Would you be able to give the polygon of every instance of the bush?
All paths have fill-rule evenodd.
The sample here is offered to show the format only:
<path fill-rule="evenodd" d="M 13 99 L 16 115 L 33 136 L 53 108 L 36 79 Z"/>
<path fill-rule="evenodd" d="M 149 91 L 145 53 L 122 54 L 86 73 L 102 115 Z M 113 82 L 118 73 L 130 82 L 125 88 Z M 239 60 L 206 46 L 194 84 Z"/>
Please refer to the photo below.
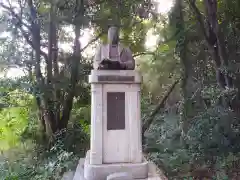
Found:
<path fill-rule="evenodd" d="M 90 132 L 89 129 L 90 117 L 89 112 L 90 106 L 87 106 L 76 109 L 74 109 L 72 115 L 68 128 L 60 132 L 54 136 L 55 140 L 54 146 L 50 149 L 45 147 L 45 143 L 39 139 L 41 135 L 40 133 L 38 124 L 35 112 L 32 112 L 29 117 L 28 125 L 25 127 L 23 132 L 19 134 L 20 142 L 16 145 L 5 151 L 0 156 L 0 179 L 8 180 L 53 180 L 57 180 L 61 179 L 64 172 L 75 169 L 80 157 L 83 157 L 89 147 L 89 136 Z"/>
<path fill-rule="evenodd" d="M 2 162 L 0 165 L 0 177 L 4 179 L 31 180 L 57 180 L 61 179 L 64 172 L 71 170 L 75 170 L 77 164 L 80 157 L 84 157 L 88 144 L 89 136 L 83 130 L 80 126 L 74 126 L 74 128 L 70 128 L 66 131 L 60 133 L 56 135 L 56 140 L 54 145 L 51 149 L 46 151 L 46 149 L 42 146 L 28 142 L 21 146 L 21 148 L 13 149 L 4 152 L 2 156 L 0 156 L 0 162 Z M 66 136 L 62 136 L 64 132 Z"/>
<path fill-rule="evenodd" d="M 239 152 L 240 148 L 239 142 L 240 138 L 240 118 L 237 117 L 237 115 L 229 110 L 224 109 L 220 107 L 215 107 L 207 111 L 207 112 L 196 117 L 191 121 L 192 123 L 188 132 L 188 138 L 187 142 L 191 151 L 199 153 L 203 155 L 207 156 L 220 155 L 218 156 L 226 155 L 230 153 L 235 153 Z"/>
<path fill-rule="evenodd" d="M 41 180 L 54 179 L 58 180 L 61 179 L 62 175 L 66 170 L 70 170 L 75 168 L 77 161 L 78 163 L 79 156 L 72 154 L 74 153 L 67 152 L 63 150 L 60 150 L 54 147 L 48 154 L 44 153 L 40 155 L 37 149 L 34 150 L 30 148 L 28 149 L 22 149 L 22 151 L 18 150 L 14 150 L 15 156 L 10 156 L 8 152 L 8 154 L 3 154 L 8 157 L 2 158 L 3 162 L 0 166 L 0 175 L 2 179 L 33 180 Z"/>
<path fill-rule="evenodd" d="M 208 173 L 213 174 L 211 178 L 217 180 L 232 179 L 232 169 L 239 167 L 240 161 L 240 156 L 239 152 L 240 148 L 239 142 L 240 138 L 240 120 L 234 112 L 218 107 L 210 109 L 204 113 L 200 114 L 189 121 L 189 129 L 185 143 L 182 143 L 181 135 L 181 131 L 179 127 L 179 117 L 167 114 L 163 115 L 158 115 L 148 131 L 145 133 L 146 139 L 145 150 L 147 151 L 148 157 L 164 170 L 169 179 L 190 179 L 200 174 L 203 175 Z"/>
<path fill-rule="evenodd" d="M 0 144 L 1 142 L 0 150 L 6 150 L 13 147 L 18 145 L 19 144 L 21 139 L 21 135 L 24 134 L 25 131 L 28 124 L 32 119 L 28 116 L 33 112 L 37 112 L 34 108 L 33 101 L 33 97 L 30 95 L 20 90 L 15 90 L 4 94 L 6 95 L 0 97 L 0 103 L 1 101 L 9 104 L 5 107 L 1 109 L 0 107 Z M 37 131 L 32 131 L 35 132 Z"/>

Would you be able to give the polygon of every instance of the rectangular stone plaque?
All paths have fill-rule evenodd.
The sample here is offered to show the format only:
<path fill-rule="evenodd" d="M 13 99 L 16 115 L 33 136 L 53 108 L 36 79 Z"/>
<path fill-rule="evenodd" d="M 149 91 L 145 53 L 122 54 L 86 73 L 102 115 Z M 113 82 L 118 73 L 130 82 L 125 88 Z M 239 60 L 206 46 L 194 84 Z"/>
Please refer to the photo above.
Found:
<path fill-rule="evenodd" d="M 105 76 L 101 75 L 103 76 L 98 76 L 98 81 L 126 81 L 133 82 L 134 80 L 134 76 L 121 76 L 107 75 Z"/>
<path fill-rule="evenodd" d="M 120 130 L 125 129 L 125 92 L 107 92 L 107 130 Z"/>

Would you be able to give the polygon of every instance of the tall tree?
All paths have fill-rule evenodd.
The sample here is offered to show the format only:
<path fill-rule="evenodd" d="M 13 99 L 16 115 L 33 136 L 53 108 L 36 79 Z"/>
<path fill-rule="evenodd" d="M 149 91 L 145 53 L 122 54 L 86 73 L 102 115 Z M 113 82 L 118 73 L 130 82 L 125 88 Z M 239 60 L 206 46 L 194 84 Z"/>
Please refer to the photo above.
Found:
<path fill-rule="evenodd" d="M 225 38 L 223 33 L 219 27 L 218 10 L 218 4 L 217 0 L 205 0 L 203 1 L 205 9 L 205 16 L 202 16 L 202 14 L 196 4 L 196 0 L 189 0 L 189 4 L 193 10 L 195 15 L 206 41 L 211 54 L 213 60 L 214 60 L 216 67 L 216 71 L 217 81 L 220 87 L 224 89 L 226 87 L 230 88 L 233 87 L 233 81 L 231 75 L 230 77 L 229 68 L 229 64 L 226 47 L 225 44 Z"/>
<path fill-rule="evenodd" d="M 134 53 L 140 52 L 144 51 L 143 44 L 146 27 L 142 21 L 149 18 L 151 14 L 155 14 L 150 8 L 152 4 L 151 1 L 147 1 L 137 0 L 133 2 L 127 0 L 119 2 L 107 1 L 96 1 L 74 0 L 69 1 L 29 0 L 26 1 L 20 0 L 15 3 L 9 2 L 1 2 L 0 4 L 8 18 L 12 23 L 10 23 L 10 30 L 15 32 L 14 36 L 18 42 L 20 40 L 23 46 L 28 45 L 32 59 L 27 63 L 20 61 L 23 67 L 29 69 L 29 79 L 34 87 L 34 93 L 39 110 L 39 118 L 42 125 L 44 134 L 48 137 L 52 137 L 53 134 L 67 127 L 70 117 L 74 99 L 79 93 L 77 88 L 86 86 L 84 77 L 90 68 L 90 64 L 82 55 L 83 50 L 90 44 L 98 40 L 102 33 L 106 32 L 106 28 L 108 24 L 116 20 L 123 27 L 123 40 L 127 43 L 134 37 L 135 41 L 130 41 Z M 74 30 L 74 37 L 72 41 L 73 47 L 72 54 L 63 53 L 58 46 L 61 40 L 61 37 L 64 31 L 64 26 L 71 26 Z M 89 42 L 86 47 L 81 47 L 79 39 L 84 28 L 95 28 L 96 32 L 96 38 Z M 137 28 L 139 29 L 139 33 L 133 33 Z M 132 20 L 129 16 L 133 16 Z"/>
<path fill-rule="evenodd" d="M 28 10 L 25 11 L 22 5 L 23 1 L 19 1 L 19 12 L 16 12 L 11 2 L 6 3 L 1 3 L 1 6 L 7 11 L 11 18 L 15 19 L 18 22 L 14 24 L 24 38 L 27 44 L 29 44 L 33 49 L 32 65 L 34 68 L 35 77 L 30 79 L 35 88 L 35 95 L 37 104 L 39 108 L 39 118 L 42 123 L 43 130 L 48 137 L 50 137 L 55 133 L 67 127 L 68 122 L 72 108 L 73 98 L 75 97 L 76 87 L 78 83 L 78 74 L 79 64 L 84 62 L 81 59 L 81 48 L 79 40 L 83 21 L 76 21 L 75 30 L 75 35 L 73 51 L 73 55 L 69 56 L 65 62 L 69 62 L 66 65 L 70 67 L 68 72 L 69 76 L 67 76 L 64 70 L 61 71 L 59 67 L 60 63 L 59 59 L 58 36 L 61 24 L 61 19 L 58 18 L 58 9 L 57 4 L 53 1 L 48 2 L 27 0 L 26 5 Z M 83 1 L 76 1 L 75 6 L 75 13 L 77 14 L 73 19 L 83 18 L 84 10 L 84 6 Z M 64 76 L 68 80 L 66 85 L 61 85 L 61 81 Z M 48 48 L 47 53 L 43 50 L 44 46 L 43 41 L 47 42 L 47 46 Z M 47 14 L 48 15 L 47 22 L 42 18 Z M 43 15 L 41 7 L 45 9 Z M 45 65 L 45 73 L 44 73 L 43 65 Z M 28 71 L 32 71 L 30 67 Z"/>

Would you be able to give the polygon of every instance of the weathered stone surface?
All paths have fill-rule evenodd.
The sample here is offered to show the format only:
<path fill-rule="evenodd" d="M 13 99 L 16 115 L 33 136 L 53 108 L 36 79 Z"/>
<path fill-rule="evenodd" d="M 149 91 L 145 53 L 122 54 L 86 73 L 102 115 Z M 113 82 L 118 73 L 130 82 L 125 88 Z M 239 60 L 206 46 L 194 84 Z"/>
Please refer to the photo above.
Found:
<path fill-rule="evenodd" d="M 141 88 L 140 84 L 141 82 L 141 75 L 136 71 L 123 71 L 119 70 L 115 71 L 98 71 L 94 70 L 90 76 L 91 90 L 91 134 L 90 157 L 90 164 L 95 165 L 119 163 L 131 163 L 133 164 L 142 163 L 141 123 L 141 117 L 140 106 L 141 96 L 140 92 Z M 134 77 L 134 82 L 125 82 L 127 81 L 112 83 L 114 82 L 98 82 L 98 76 L 119 76 Z"/>
<path fill-rule="evenodd" d="M 78 165 L 75 173 L 73 179 L 70 180 L 87 180 L 85 179 L 84 178 L 84 164 L 85 160 L 86 159 L 82 158 L 79 160 L 79 164 Z"/>
<path fill-rule="evenodd" d="M 91 70 L 91 75 L 89 75 L 89 83 L 93 84 L 97 83 L 102 84 L 140 84 L 142 81 L 142 77 L 138 71 L 126 70 Z"/>
<path fill-rule="evenodd" d="M 110 174 L 108 177 L 107 175 L 107 180 L 134 180 L 131 174 L 126 172 L 121 172 L 120 173 L 116 173 Z"/>
<path fill-rule="evenodd" d="M 73 171 L 69 171 L 69 172 L 64 173 L 62 179 L 60 180 L 73 180 L 74 174 L 74 172 Z"/>
<path fill-rule="evenodd" d="M 88 180 L 106 180 L 107 176 L 114 173 L 125 172 L 132 174 L 133 178 L 136 179 L 144 179 L 148 177 L 148 163 L 149 162 L 145 161 L 141 163 L 115 163 L 109 164 L 95 165 L 91 165 L 89 159 L 89 154 L 88 152 L 84 163 L 84 178 Z"/>
<path fill-rule="evenodd" d="M 149 162 L 144 157 L 142 153 L 141 126 L 141 112 L 140 108 L 141 92 L 140 94 L 142 76 L 137 71 L 109 70 L 92 70 L 89 79 L 89 83 L 91 83 L 91 140 L 90 149 L 87 153 L 85 160 L 81 159 L 78 166 L 73 180 L 131 180 L 135 179 L 142 180 L 162 180 L 156 173 L 155 167 L 151 168 Z"/>
<path fill-rule="evenodd" d="M 138 180 L 168 180 L 167 178 L 160 169 L 158 169 L 156 165 L 152 162 L 148 162 L 148 177 L 146 178 L 138 178 Z M 73 179 L 70 180 L 88 180 L 84 178 L 84 167 L 85 169 L 84 165 L 85 159 L 81 158 L 83 159 L 80 159 L 79 163 L 77 168 Z M 127 171 L 120 171 L 122 172 L 126 172 Z M 103 179 L 106 180 L 107 180 L 107 178 Z M 130 175 L 131 173 L 128 172 Z M 102 178 L 97 179 L 99 180 Z M 114 174 L 114 173 L 115 172 L 111 173 Z"/>
<path fill-rule="evenodd" d="M 115 76 L 108 75 L 104 76 L 98 76 L 98 80 L 99 82 L 110 81 L 119 81 L 119 82 L 123 81 L 127 81 L 134 82 L 134 76 Z"/>

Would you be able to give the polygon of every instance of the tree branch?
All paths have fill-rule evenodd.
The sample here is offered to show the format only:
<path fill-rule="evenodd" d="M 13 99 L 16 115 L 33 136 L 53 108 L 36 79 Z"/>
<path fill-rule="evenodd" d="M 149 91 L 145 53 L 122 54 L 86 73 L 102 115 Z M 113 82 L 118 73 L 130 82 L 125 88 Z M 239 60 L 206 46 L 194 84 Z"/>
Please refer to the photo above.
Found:
<path fill-rule="evenodd" d="M 34 46 L 33 42 L 29 39 L 29 35 L 24 31 L 22 27 L 19 27 L 20 30 L 23 36 L 29 45 L 34 49 L 37 47 L 34 47 Z M 46 61 L 48 59 L 48 55 L 44 52 L 41 50 L 40 53 L 44 58 Z"/>
<path fill-rule="evenodd" d="M 156 54 L 153 52 L 141 52 L 136 54 L 135 55 L 134 53 L 133 58 L 143 55 L 150 55 L 154 56 Z"/>
<path fill-rule="evenodd" d="M 22 24 L 20 25 L 24 25 L 29 31 L 31 30 L 30 26 L 23 22 L 21 18 L 13 11 L 12 7 L 9 7 L 5 5 L 2 3 L 0 3 L 0 6 L 6 10 L 14 17 L 19 21 L 17 22 Z"/>
<path fill-rule="evenodd" d="M 105 32 L 101 32 L 100 34 L 89 42 L 88 43 L 87 45 L 80 50 L 80 52 L 83 52 L 87 47 L 88 49 L 88 45 L 89 46 L 93 43 L 97 41 L 104 33 Z"/>
<path fill-rule="evenodd" d="M 23 36 L 28 44 L 34 49 L 36 48 L 33 43 L 29 38 L 29 36 L 27 32 L 25 31 L 24 30 L 22 26 L 23 24 L 26 28 L 27 27 L 28 30 L 31 31 L 31 29 L 28 25 L 24 23 L 20 17 L 15 13 L 11 7 L 8 7 L 2 3 L 0 3 L 0 6 L 7 10 L 10 14 L 18 20 L 19 26 L 15 26 L 19 28 Z M 40 51 L 40 53 L 44 58 L 46 61 L 48 58 L 48 57 L 46 53 L 42 51 Z"/>
<path fill-rule="evenodd" d="M 190 6 L 193 10 L 198 21 L 201 29 L 206 40 L 209 42 L 209 37 L 206 31 L 203 18 L 202 19 L 202 15 L 200 11 L 196 5 L 195 2 L 197 1 L 193 0 L 188 0 L 188 2 Z"/>
<path fill-rule="evenodd" d="M 159 103 L 154 110 L 150 115 L 148 119 L 147 119 L 143 125 L 142 130 L 142 137 L 144 137 L 144 135 L 145 131 L 149 128 L 155 117 L 161 108 L 163 108 L 165 103 L 169 96 L 172 92 L 176 86 L 180 81 L 180 79 L 177 80 L 172 84 L 167 92 L 164 96 L 162 100 Z"/>

